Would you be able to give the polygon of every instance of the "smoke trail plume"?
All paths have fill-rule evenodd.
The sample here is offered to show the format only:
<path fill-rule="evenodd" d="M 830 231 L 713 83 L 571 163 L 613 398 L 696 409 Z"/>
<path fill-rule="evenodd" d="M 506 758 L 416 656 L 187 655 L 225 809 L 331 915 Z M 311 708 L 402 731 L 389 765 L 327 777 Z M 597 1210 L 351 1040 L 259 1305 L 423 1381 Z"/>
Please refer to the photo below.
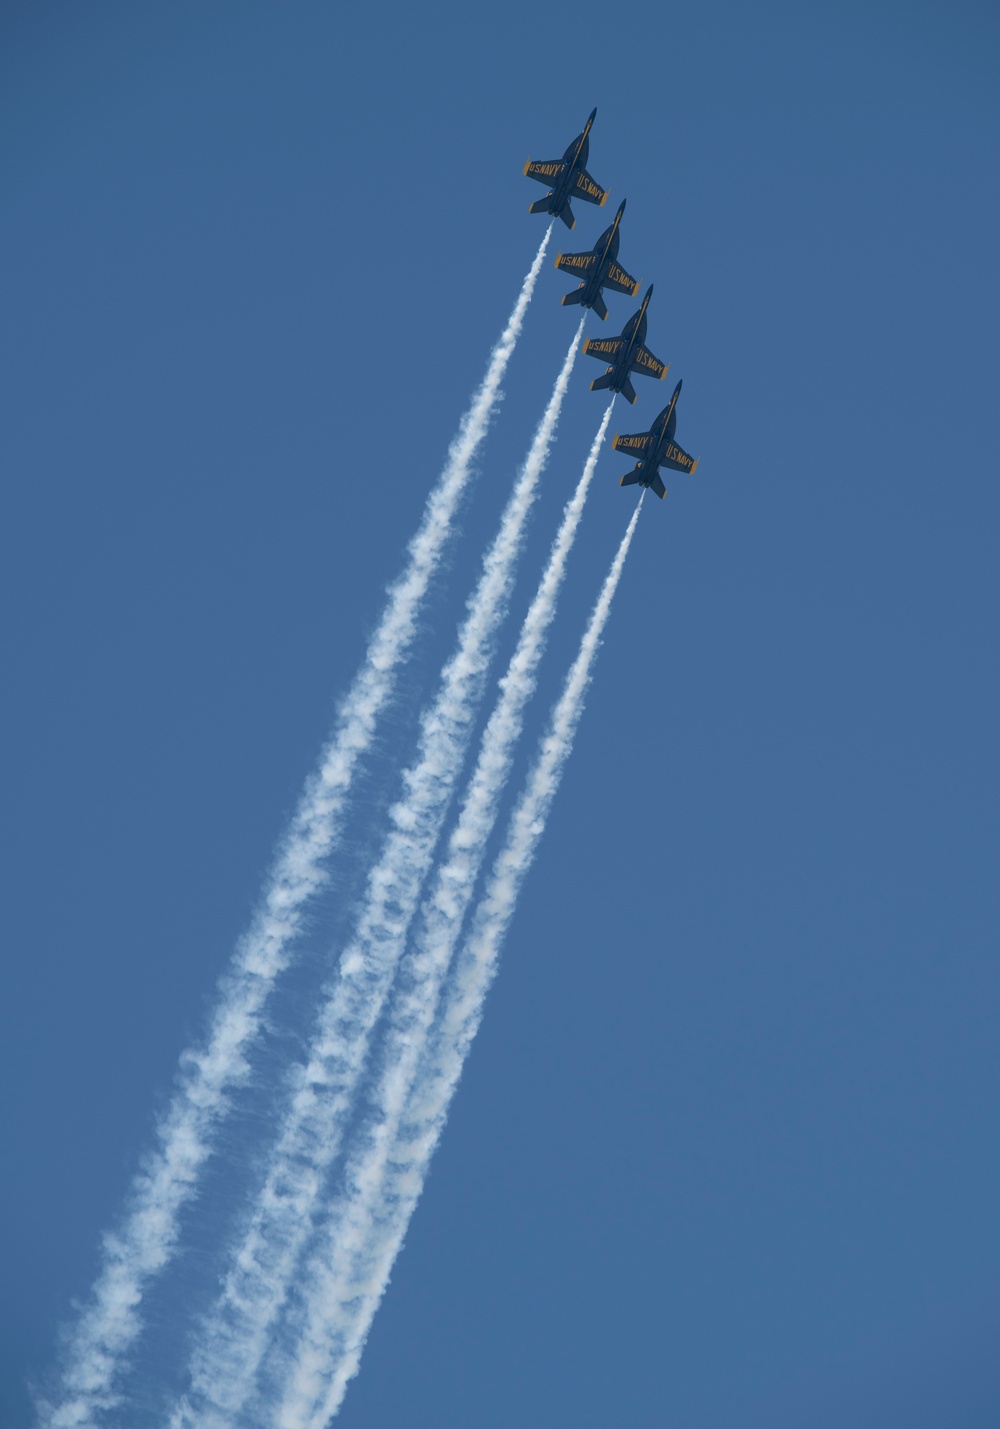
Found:
<path fill-rule="evenodd" d="M 248 1075 L 247 1055 L 260 1030 L 263 1008 L 279 974 L 288 965 L 291 943 L 299 932 L 306 903 L 327 881 L 323 863 L 338 840 L 341 816 L 358 762 L 371 743 L 378 718 L 393 693 L 397 671 L 412 645 L 422 605 L 451 531 L 457 505 L 472 475 L 474 459 L 486 435 L 549 242 L 550 225 L 527 274 L 504 331 L 492 353 L 487 372 L 464 417 L 410 546 L 406 567 L 388 593 L 388 602 L 360 669 L 340 707 L 334 728 L 280 847 L 256 914 L 219 986 L 218 1001 L 206 1042 L 182 1053 L 174 1098 L 155 1130 L 156 1149 L 133 1180 L 122 1225 L 104 1238 L 101 1266 L 87 1304 L 69 1338 L 57 1404 L 39 1403 L 39 1419 L 46 1429 L 66 1429 L 93 1424 L 95 1415 L 116 1402 L 115 1380 L 142 1327 L 140 1306 L 150 1280 L 167 1265 L 177 1246 L 179 1213 L 195 1193 L 201 1168 L 213 1149 L 214 1136 L 229 1104 L 228 1091 Z"/>
<path fill-rule="evenodd" d="M 383 1195 L 371 1184 L 373 1236 L 358 1249 L 350 1269 L 332 1292 L 325 1323 L 336 1328 L 336 1334 L 301 1343 L 277 1419 L 280 1429 L 322 1429 L 338 1411 L 350 1379 L 356 1374 L 367 1335 L 419 1196 L 469 1049 L 480 1022 L 485 998 L 496 970 L 499 953 L 525 877 L 531 865 L 577 729 L 593 665 L 643 503 L 641 496 L 602 588 L 524 790 L 512 814 L 505 844 L 496 860 L 467 939 L 443 995 L 441 1010 L 404 1113 L 404 1126 L 389 1152 Z"/>
<path fill-rule="evenodd" d="M 483 735 L 478 760 L 442 865 L 423 904 L 421 923 L 405 969 L 406 987 L 394 997 L 381 1056 L 381 1070 L 359 1150 L 352 1156 L 329 1221 L 310 1254 L 306 1275 L 298 1280 L 304 1302 L 303 1325 L 288 1356 L 285 1422 L 297 1422 L 315 1400 L 317 1382 L 356 1332 L 357 1299 L 344 1306 L 340 1293 L 362 1262 L 377 1267 L 395 1236 L 391 1221 L 372 1222 L 375 1207 L 398 1202 L 406 1187 L 399 1184 L 400 1165 L 393 1157 L 395 1139 L 437 1006 L 440 993 L 498 814 L 500 797 L 509 777 L 514 748 L 522 732 L 524 711 L 537 683 L 537 671 L 614 402 L 607 406 L 575 492 L 567 504 L 537 591 L 525 619 L 496 704 Z"/>
<path fill-rule="evenodd" d="M 417 760 L 403 775 L 404 795 L 389 813 L 392 827 L 369 878 L 357 928 L 326 996 L 316 1033 L 276 1147 L 269 1159 L 266 1179 L 214 1309 L 203 1326 L 192 1358 L 190 1394 L 174 1414 L 173 1425 L 229 1423 L 254 1390 L 254 1379 L 303 1248 L 311 1232 L 313 1214 L 328 1169 L 338 1152 L 366 1059 L 370 1035 L 387 997 L 458 776 L 483 690 L 495 636 L 507 608 L 526 523 L 549 452 L 582 333 L 581 321 L 510 497 L 461 626 L 457 648 L 444 669 L 435 702 L 423 713 Z"/>

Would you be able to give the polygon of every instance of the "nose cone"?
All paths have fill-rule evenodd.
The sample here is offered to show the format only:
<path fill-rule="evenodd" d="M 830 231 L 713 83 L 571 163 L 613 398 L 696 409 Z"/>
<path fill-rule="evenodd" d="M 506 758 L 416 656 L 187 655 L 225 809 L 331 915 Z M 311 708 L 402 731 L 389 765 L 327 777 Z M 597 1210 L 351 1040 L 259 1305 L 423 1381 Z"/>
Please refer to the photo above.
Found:
<path fill-rule="evenodd" d="M 597 108 L 595 107 L 590 114 L 587 122 L 588 126 L 592 125 L 596 117 Z"/>
<path fill-rule="evenodd" d="M 620 219 L 624 212 L 626 205 L 626 200 L 623 199 L 619 207 L 616 217 Z"/>
<path fill-rule="evenodd" d="M 679 393 L 682 387 L 682 379 L 678 381 L 675 390 L 675 396 Z"/>
<path fill-rule="evenodd" d="M 647 290 L 645 297 L 645 302 L 648 303 L 651 298 L 653 291 L 653 286 L 654 285 L 650 284 Z"/>

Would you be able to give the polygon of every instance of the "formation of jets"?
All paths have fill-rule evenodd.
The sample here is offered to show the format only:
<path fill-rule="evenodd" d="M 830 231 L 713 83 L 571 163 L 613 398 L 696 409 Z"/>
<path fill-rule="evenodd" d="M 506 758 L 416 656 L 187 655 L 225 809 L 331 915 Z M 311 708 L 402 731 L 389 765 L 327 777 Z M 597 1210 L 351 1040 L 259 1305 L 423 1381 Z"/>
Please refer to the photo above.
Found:
<path fill-rule="evenodd" d="M 563 305 L 580 305 L 594 310 L 602 320 L 608 318 L 603 289 L 635 297 L 641 285 L 618 262 L 621 221 L 626 205 L 623 199 L 613 221 L 588 252 L 557 255 L 556 267 L 577 277 L 581 284 L 562 298 Z M 663 381 L 669 368 L 646 347 L 647 310 L 654 287 L 649 286 L 640 306 L 616 338 L 586 340 L 582 352 L 607 364 L 606 372 L 591 383 L 591 390 L 610 390 L 634 404 L 637 395 L 630 379 L 635 373 Z M 597 110 L 592 111 L 583 130 L 559 160 L 527 161 L 523 174 L 546 185 L 550 192 L 530 206 L 530 212 L 552 214 L 572 229 L 576 223 L 569 204 L 572 197 L 603 206 L 608 195 L 585 169 L 589 154 L 589 136 Z M 693 474 L 698 464 L 675 441 L 678 398 L 682 384 L 679 380 L 668 404 L 645 433 L 615 436 L 613 447 L 636 458 L 638 464 L 621 478 L 621 486 L 641 484 L 663 499 L 666 491 L 659 473 L 664 468 Z"/>

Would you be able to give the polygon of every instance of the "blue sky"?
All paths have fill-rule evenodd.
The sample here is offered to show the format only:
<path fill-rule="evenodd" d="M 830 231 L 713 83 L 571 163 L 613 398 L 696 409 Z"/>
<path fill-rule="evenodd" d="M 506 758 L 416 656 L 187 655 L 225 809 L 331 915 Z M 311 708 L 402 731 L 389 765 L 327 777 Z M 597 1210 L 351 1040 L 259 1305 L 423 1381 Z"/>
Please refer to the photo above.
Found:
<path fill-rule="evenodd" d="M 197 1036 L 270 859 L 543 229 L 522 163 L 559 154 L 596 103 L 590 170 L 627 207 L 620 258 L 654 293 L 647 341 L 672 372 L 613 425 L 641 431 L 683 376 L 679 437 L 701 464 L 641 518 L 578 739 L 439 1155 L 340 1423 L 354 1425 L 926 1426 L 995 1424 L 998 1301 L 996 567 L 998 21 L 986 5 L 603 7 L 422 7 L 13 4 L 0 22 L 4 273 L 3 739 L 5 1284 L 0 1392 L 3 1423 L 30 1423 L 28 1384 L 51 1373 L 59 1327 L 88 1288 L 184 1046 Z M 406 713 L 428 692 L 575 324 L 550 263 L 542 275 L 458 543 L 365 786 L 355 862 L 360 868 L 407 742 Z M 537 737 L 632 505 L 611 452 L 601 459 L 529 729 Z M 163 1297 L 140 1367 L 142 1423 L 171 1377 L 216 1231 L 213 1206 L 249 1154 L 238 1124 L 190 1229 L 192 1253 Z M 604 408 L 578 363 L 522 567 L 514 613 L 521 612 Z M 583 249 L 603 225 L 581 204 L 576 230 L 553 243 Z M 329 949 L 345 912 L 332 898 L 314 940 Z M 617 333 L 633 305 L 615 299 L 606 329 Z"/>

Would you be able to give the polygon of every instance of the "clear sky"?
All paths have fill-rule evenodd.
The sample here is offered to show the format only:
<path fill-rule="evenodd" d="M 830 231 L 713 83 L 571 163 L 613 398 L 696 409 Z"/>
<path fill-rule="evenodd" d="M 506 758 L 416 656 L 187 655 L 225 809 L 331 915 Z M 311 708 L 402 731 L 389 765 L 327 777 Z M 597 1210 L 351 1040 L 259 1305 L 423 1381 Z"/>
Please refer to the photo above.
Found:
<path fill-rule="evenodd" d="M 997 619 L 1000 19 L 989 4 L 530 5 L 80 4 L 7 0 L 0 23 L 3 711 L 2 1293 L 0 1419 L 15 1429 L 32 1422 L 29 1382 L 46 1381 L 72 1301 L 86 1294 L 184 1047 L 200 1034 L 213 994 L 455 430 L 544 230 L 523 161 L 559 155 L 597 104 L 589 170 L 626 209 L 620 259 L 654 291 L 647 342 L 672 372 L 613 415 L 619 431 L 644 430 L 682 376 L 679 437 L 700 467 L 644 507 L 577 742 L 433 1174 L 339 1423 L 353 1426 L 683 1426 L 688 1429 L 992 1427 L 1000 1414 L 1000 1148 L 998 1137 Z M 462 532 L 363 792 L 374 818 L 392 792 L 410 710 L 428 691 L 578 317 L 558 306 L 570 280 L 544 268 Z M 617 488 L 625 459 L 604 453 L 529 726 L 540 731 L 635 498 Z M 216 1235 L 209 1195 L 191 1220 L 191 1259 L 159 1306 L 140 1368 L 143 1401 L 114 1423 L 154 1424 Z M 519 579 L 514 616 L 525 609 L 544 553 L 604 409 L 578 362 Z M 583 205 L 553 247 L 586 249 L 604 217 Z M 219 1186 L 252 1154 L 235 1130 L 212 1174 Z M 619 297 L 587 331 L 616 333 L 635 305 Z M 330 905 L 315 940 L 328 950 L 343 909 Z"/>

